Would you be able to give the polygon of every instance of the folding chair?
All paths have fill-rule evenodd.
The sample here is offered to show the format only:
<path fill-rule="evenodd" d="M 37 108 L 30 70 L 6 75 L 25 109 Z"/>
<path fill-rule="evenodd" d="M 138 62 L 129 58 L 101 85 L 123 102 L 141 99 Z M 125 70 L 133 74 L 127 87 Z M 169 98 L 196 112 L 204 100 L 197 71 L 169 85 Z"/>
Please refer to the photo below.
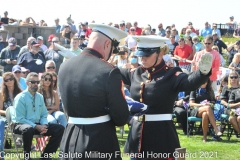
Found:
<path fill-rule="evenodd" d="M 227 140 L 230 141 L 231 136 L 234 130 L 234 129 L 228 119 L 230 117 L 226 114 L 221 114 L 221 122 L 220 120 L 221 124 L 222 131 L 220 132 L 224 133 L 225 129 L 227 129 L 227 134 L 226 137 L 227 135 Z"/>
<path fill-rule="evenodd" d="M 12 137 L 16 151 L 17 151 L 17 156 L 19 160 L 20 158 L 17 145 L 16 144 L 16 139 L 18 138 L 22 138 L 22 135 L 18 134 L 15 134 L 14 131 L 14 123 L 12 121 L 11 116 L 11 112 L 14 112 L 14 110 L 13 106 L 9 106 L 6 110 L 6 117 L 8 124 L 8 128 Z M 33 138 L 36 138 L 36 143 L 37 141 L 38 143 L 37 138 L 41 138 L 44 136 L 40 135 L 34 135 Z M 40 153 L 42 153 L 41 151 L 40 149 Z M 39 143 L 38 146 L 40 146 Z"/>
<path fill-rule="evenodd" d="M 197 131 L 198 133 L 201 128 L 202 128 L 201 125 L 197 126 L 196 123 L 197 122 L 201 122 L 202 120 L 202 118 L 194 117 L 188 117 L 187 120 L 188 118 L 187 123 L 188 123 L 187 126 L 188 128 L 187 129 L 188 133 L 187 131 L 188 136 L 191 134 L 193 134 L 194 129 L 196 134 Z"/>

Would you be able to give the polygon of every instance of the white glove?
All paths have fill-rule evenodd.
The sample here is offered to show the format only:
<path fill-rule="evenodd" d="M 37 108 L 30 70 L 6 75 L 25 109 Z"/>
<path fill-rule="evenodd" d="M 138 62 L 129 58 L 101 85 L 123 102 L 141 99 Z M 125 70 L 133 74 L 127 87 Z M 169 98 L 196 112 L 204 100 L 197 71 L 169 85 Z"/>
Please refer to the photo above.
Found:
<path fill-rule="evenodd" d="M 54 46 L 60 50 L 62 51 L 57 52 L 66 58 L 67 59 L 71 58 L 76 56 L 76 54 L 75 54 L 68 49 L 67 49 L 64 47 L 56 43 L 54 43 Z"/>
<path fill-rule="evenodd" d="M 208 52 L 206 52 L 203 56 L 202 54 L 200 61 L 198 63 L 198 67 L 202 74 L 208 74 L 211 69 L 212 65 L 212 59 L 213 59 L 212 55 Z"/>
<path fill-rule="evenodd" d="M 69 50 L 66 50 L 62 51 L 58 51 L 59 55 L 60 54 L 67 59 L 69 59 L 76 56 L 76 54 L 75 54 Z"/>

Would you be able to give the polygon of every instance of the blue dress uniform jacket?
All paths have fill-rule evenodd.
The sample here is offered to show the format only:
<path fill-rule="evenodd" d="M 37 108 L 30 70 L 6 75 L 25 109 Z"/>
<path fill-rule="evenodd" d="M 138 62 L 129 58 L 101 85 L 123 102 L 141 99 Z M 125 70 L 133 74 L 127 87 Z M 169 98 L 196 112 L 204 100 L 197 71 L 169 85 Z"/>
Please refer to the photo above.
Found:
<path fill-rule="evenodd" d="M 194 90 L 202 84 L 207 81 L 210 74 L 206 75 L 201 74 L 199 70 L 194 72 L 189 75 L 182 73 L 182 71 L 179 67 L 171 68 L 165 65 L 164 60 L 161 63 L 154 67 L 147 69 L 140 67 L 133 71 L 131 73 L 129 69 L 120 69 L 123 79 L 125 84 L 130 85 L 130 89 L 131 97 L 135 100 L 141 102 L 149 106 L 147 113 L 145 114 L 173 114 L 173 109 L 174 103 L 178 95 L 179 91 L 189 91 Z M 173 157 L 173 153 L 175 149 L 180 147 L 178 136 L 174 125 L 172 120 L 164 121 L 152 121 L 140 122 L 137 120 L 133 120 L 133 122 L 124 150 L 125 153 L 139 153 L 139 157 L 143 156 L 143 154 L 145 158 L 156 158 L 156 157 L 151 157 L 152 153 L 163 153 L 170 153 L 168 158 Z M 164 157 L 157 157 L 160 158 Z"/>
<path fill-rule="evenodd" d="M 82 118 L 87 118 L 103 116 L 109 114 L 111 118 L 110 121 L 102 123 L 85 125 L 75 124 L 68 124 L 65 130 L 60 148 L 61 153 L 69 153 L 67 152 L 76 153 L 82 153 L 83 159 L 86 158 L 85 153 L 93 152 L 96 151 L 100 153 L 113 153 L 113 158 L 107 157 L 102 159 L 121 159 L 120 155 L 116 157 L 115 153 L 120 151 L 115 126 L 121 126 L 127 123 L 129 115 L 128 107 L 122 91 L 123 84 L 121 75 L 119 69 L 114 67 L 103 59 L 101 55 L 96 51 L 88 48 L 85 48 L 81 54 L 75 57 L 70 59 L 62 64 L 59 71 L 59 87 L 63 104 L 66 111 L 69 117 Z M 67 158 L 63 158 L 60 154 L 60 159 L 69 159 Z"/>

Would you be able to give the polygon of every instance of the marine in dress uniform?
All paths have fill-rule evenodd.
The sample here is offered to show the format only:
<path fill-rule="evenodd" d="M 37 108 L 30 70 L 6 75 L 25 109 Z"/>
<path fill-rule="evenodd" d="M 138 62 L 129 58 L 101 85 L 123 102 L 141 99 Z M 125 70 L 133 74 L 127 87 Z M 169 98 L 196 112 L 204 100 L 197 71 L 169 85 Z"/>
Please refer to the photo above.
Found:
<path fill-rule="evenodd" d="M 128 107 L 125 99 L 123 95 L 122 87 L 123 85 L 120 70 L 107 62 L 114 48 L 116 48 L 118 44 L 117 40 L 121 39 L 127 36 L 125 32 L 110 26 L 102 24 L 89 24 L 93 31 L 90 37 L 88 47 L 83 50 L 80 55 L 70 59 L 62 64 L 59 71 L 59 87 L 63 103 L 66 111 L 69 117 L 68 124 L 65 130 L 60 148 L 59 159 L 90 159 L 88 158 L 96 159 L 121 159 L 120 155 L 116 155 L 115 153 L 120 151 L 118 140 L 116 134 L 115 126 L 122 126 L 127 123 L 129 115 Z M 95 41 L 96 37 L 93 35 L 99 35 L 111 42 L 111 48 L 105 53 L 98 52 L 99 47 L 103 50 L 104 46 L 100 46 L 92 48 L 87 48 L 90 46 L 94 46 L 99 45 L 100 41 Z M 112 157 L 104 157 L 108 154 L 112 154 Z M 103 55 L 107 55 L 109 57 L 104 57 Z M 79 153 L 77 157 L 75 153 Z"/>
<path fill-rule="evenodd" d="M 133 71 L 129 69 L 120 69 L 124 83 L 130 86 L 131 97 L 135 100 L 148 105 L 148 111 L 144 114 L 140 116 L 134 116 L 130 132 L 127 141 L 125 145 L 124 152 L 134 154 L 136 158 L 145 158 L 150 159 L 154 158 L 156 159 L 173 158 L 173 153 L 175 149 L 180 147 L 178 136 L 172 120 L 172 115 L 174 103 L 180 91 L 189 91 L 194 90 L 202 84 L 206 82 L 211 73 L 212 56 L 209 54 L 205 54 L 202 58 L 200 63 L 201 69 L 194 72 L 189 75 L 182 73 L 182 70 L 178 67 L 171 68 L 167 66 L 162 58 L 163 54 L 160 50 L 164 45 L 166 38 L 151 36 L 136 36 L 137 44 L 138 49 L 134 55 L 141 57 L 141 59 L 150 57 L 151 56 L 156 56 L 152 66 L 145 68 L 143 62 L 143 66 L 139 67 Z M 164 154 L 168 156 L 163 156 Z"/>

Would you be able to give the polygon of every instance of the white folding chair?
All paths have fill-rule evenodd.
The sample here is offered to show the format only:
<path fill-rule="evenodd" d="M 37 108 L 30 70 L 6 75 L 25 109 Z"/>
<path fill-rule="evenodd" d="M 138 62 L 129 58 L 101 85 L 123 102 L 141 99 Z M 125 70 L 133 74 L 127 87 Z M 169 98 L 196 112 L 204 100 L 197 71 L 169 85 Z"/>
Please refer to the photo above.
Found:
<path fill-rule="evenodd" d="M 13 106 L 9 106 L 6 110 L 6 117 L 8 124 L 8 128 L 12 137 L 16 151 L 17 151 L 17 156 L 19 160 L 20 158 L 18 151 L 18 146 L 16 144 L 16 139 L 18 138 L 22 138 L 22 135 L 18 134 L 15 134 L 14 131 L 14 123 L 12 121 L 11 117 L 11 113 L 15 112 L 14 111 L 14 110 Z M 38 144 L 37 138 L 42 138 L 43 136 L 39 134 L 38 136 L 37 134 L 32 137 L 35 138 L 36 138 L 36 143 L 39 145 L 37 146 L 41 146 Z M 40 151 L 39 149 L 40 153 L 42 153 L 41 150 Z"/>

